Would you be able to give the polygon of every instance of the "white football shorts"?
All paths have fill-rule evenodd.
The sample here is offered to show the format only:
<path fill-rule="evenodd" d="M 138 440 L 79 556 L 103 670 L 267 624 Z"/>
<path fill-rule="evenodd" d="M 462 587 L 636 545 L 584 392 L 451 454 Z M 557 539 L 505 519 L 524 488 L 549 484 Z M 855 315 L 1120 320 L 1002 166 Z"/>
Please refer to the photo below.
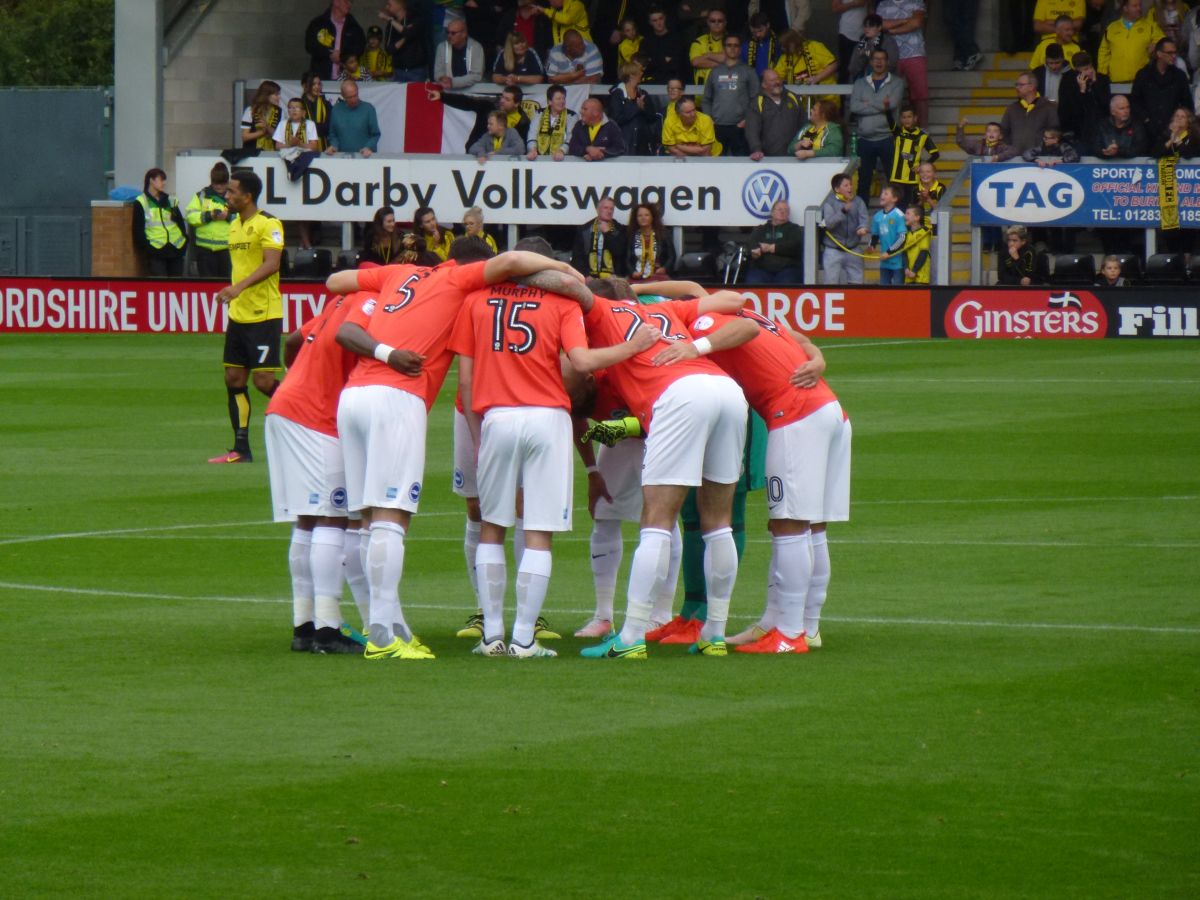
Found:
<path fill-rule="evenodd" d="M 329 517 L 347 517 L 347 496 L 345 472 L 340 439 L 306 427 L 279 414 L 268 414 L 265 420 L 265 439 L 274 522 L 294 521 L 300 516 Z"/>
<path fill-rule="evenodd" d="M 571 418 L 566 410 L 543 407 L 495 407 L 486 412 L 482 423 L 478 470 L 478 483 L 481 513 L 484 521 L 504 527 L 514 526 L 517 489 L 524 486 L 523 524 L 526 531 L 570 532 L 572 525 L 573 481 Z"/>
<path fill-rule="evenodd" d="M 338 407 L 338 424 L 345 464 L 349 509 L 355 511 L 368 507 L 394 509 L 416 513 L 422 487 L 426 443 L 427 411 L 423 399 L 406 391 L 383 385 L 362 385 L 343 389 Z"/>
<path fill-rule="evenodd" d="M 766 452 L 767 500 L 769 518 L 814 522 L 815 523 L 849 521 L 851 446 L 852 428 L 839 403 L 834 400 L 805 418 L 769 432 Z"/>
<path fill-rule="evenodd" d="M 742 469 L 748 408 L 740 387 L 730 378 L 724 375 L 694 374 L 683 377 L 668 387 L 654 404 L 642 472 L 642 485 L 676 485 L 699 486 L 703 480 L 724 484 L 738 482 Z"/>

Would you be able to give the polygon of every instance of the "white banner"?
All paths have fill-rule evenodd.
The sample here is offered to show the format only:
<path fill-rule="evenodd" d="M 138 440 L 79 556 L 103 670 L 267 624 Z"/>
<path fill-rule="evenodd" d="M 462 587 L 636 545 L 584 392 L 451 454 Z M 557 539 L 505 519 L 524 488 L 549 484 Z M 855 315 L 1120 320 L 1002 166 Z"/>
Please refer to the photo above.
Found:
<path fill-rule="evenodd" d="M 831 177 L 847 169 L 846 159 L 795 161 L 787 158 L 757 162 L 742 158 L 693 159 L 683 160 L 637 157 L 600 162 L 494 159 L 482 166 L 474 158 L 432 155 L 360 158 L 318 157 L 297 181 L 289 182 L 284 162 L 272 153 L 243 161 L 263 178 L 264 189 L 258 205 L 284 221 L 369 221 L 380 206 L 393 206 L 400 221 L 410 221 L 416 208 L 429 205 L 444 223 L 459 222 L 466 208 L 480 206 L 491 224 L 572 225 L 592 219 L 598 199 L 610 196 L 617 205 L 619 221 L 639 202 L 658 202 L 666 225 L 753 226 L 765 221 L 775 200 L 788 199 L 796 222 L 806 206 L 819 206 L 830 190 Z M 177 156 L 175 177 L 179 197 L 188 197 L 206 185 L 216 153 Z"/>

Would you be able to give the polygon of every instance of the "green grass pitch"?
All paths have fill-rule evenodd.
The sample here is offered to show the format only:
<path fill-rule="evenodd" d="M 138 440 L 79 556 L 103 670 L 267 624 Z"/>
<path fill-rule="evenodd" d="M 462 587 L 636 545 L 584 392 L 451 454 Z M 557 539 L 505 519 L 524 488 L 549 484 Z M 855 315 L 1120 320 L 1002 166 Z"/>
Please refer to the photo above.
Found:
<path fill-rule="evenodd" d="M 822 632 L 826 647 L 805 657 L 701 659 L 663 648 L 644 664 L 582 661 L 577 640 L 559 641 L 560 659 L 525 663 L 474 658 L 452 634 L 470 608 L 462 562 L 460 505 L 450 493 L 450 404 L 434 408 L 423 509 L 412 529 L 402 595 L 411 621 L 439 658 L 432 663 L 379 663 L 291 654 L 285 527 L 271 524 L 257 399 L 254 466 L 205 466 L 229 442 L 216 336 L 1 336 L 0 612 L 7 640 L 0 663 L 0 896 L 192 896 L 913 897 L 1177 898 L 1200 896 L 1200 588 L 1200 356 L 1196 342 L 827 342 L 828 377 L 855 423 L 853 522 L 831 530 L 834 573 Z M 592 610 L 584 511 L 557 545 L 547 616 L 567 634 Z M 761 609 L 767 554 L 763 498 L 751 497 L 749 546 L 732 607 L 737 629 Z"/>

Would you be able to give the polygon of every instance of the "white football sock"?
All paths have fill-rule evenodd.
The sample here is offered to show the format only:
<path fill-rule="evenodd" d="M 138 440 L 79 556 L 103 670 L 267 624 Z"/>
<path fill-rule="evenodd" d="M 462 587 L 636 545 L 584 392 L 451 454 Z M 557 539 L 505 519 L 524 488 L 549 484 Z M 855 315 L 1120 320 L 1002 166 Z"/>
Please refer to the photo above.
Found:
<path fill-rule="evenodd" d="M 505 633 L 504 620 L 504 603 L 507 577 L 504 547 L 500 544 L 480 543 L 477 549 L 476 568 L 479 587 L 479 597 L 484 617 L 483 633 L 486 640 L 495 640 L 503 637 Z"/>
<path fill-rule="evenodd" d="M 677 522 L 671 532 L 669 558 L 667 573 L 664 581 L 654 599 L 654 604 L 651 614 L 651 622 L 664 624 L 672 619 L 682 556 L 682 536 Z"/>
<path fill-rule="evenodd" d="M 517 607 L 512 637 L 512 641 L 526 647 L 534 640 L 535 625 L 545 600 L 552 568 L 552 553 L 548 550 L 526 549 L 518 569 L 515 588 Z"/>
<path fill-rule="evenodd" d="M 595 520 L 590 539 L 591 566 L 595 595 L 595 618 L 612 621 L 614 613 L 614 599 L 617 579 L 623 552 L 623 542 L 621 532 L 621 522 L 617 520 Z"/>
<path fill-rule="evenodd" d="M 299 626 L 314 620 L 314 601 L 310 557 L 312 532 L 294 526 L 289 547 L 288 561 L 293 593 L 293 625 Z"/>
<path fill-rule="evenodd" d="M 813 562 L 810 533 L 774 537 L 772 543 L 775 550 L 779 577 L 778 592 L 782 607 L 781 616 L 775 627 L 786 637 L 794 639 L 804 631 L 805 599 L 811 581 Z"/>
<path fill-rule="evenodd" d="M 629 645 L 643 642 L 648 629 L 653 599 L 661 589 L 662 583 L 666 580 L 670 551 L 670 532 L 661 529 L 643 528 L 640 533 L 640 539 L 632 561 L 628 587 L 626 616 L 620 635 L 621 644 Z"/>
<path fill-rule="evenodd" d="M 807 634 L 818 634 L 821 611 L 826 598 L 831 572 L 830 559 L 826 531 L 812 532 L 811 543 L 813 562 L 811 576 L 806 597 L 804 601 L 804 627 Z"/>
<path fill-rule="evenodd" d="M 370 527 L 367 555 L 367 576 L 370 589 L 370 622 L 371 640 L 378 646 L 386 646 L 398 635 L 406 640 L 411 636 L 400 609 L 399 586 L 403 572 L 405 552 L 405 528 L 399 524 L 387 521 L 374 521 Z M 384 644 L 380 644 L 377 637 L 385 638 Z"/>
<path fill-rule="evenodd" d="M 778 551 L 774 544 L 773 537 L 768 572 L 768 579 L 765 609 L 757 624 L 764 631 L 768 631 L 777 626 L 781 619 L 782 611 L 782 602 L 779 591 L 780 577 L 778 569 Z"/>
<path fill-rule="evenodd" d="M 317 526 L 312 533 L 310 559 L 315 601 L 315 627 L 320 628 L 339 628 L 342 622 L 339 603 L 342 592 L 342 560 L 344 549 L 344 537 L 342 529 L 328 526 Z"/>
<path fill-rule="evenodd" d="M 479 604 L 479 589 L 477 575 L 475 566 L 477 549 L 479 545 L 481 529 L 481 522 L 477 522 L 467 518 L 465 522 L 463 550 L 468 575 L 477 608 Z"/>
<path fill-rule="evenodd" d="M 704 571 L 708 604 L 707 616 L 700 636 L 705 640 L 724 639 L 730 604 L 738 570 L 738 557 L 731 527 L 725 527 L 702 535 L 705 546 L 704 559 Z"/>
<path fill-rule="evenodd" d="M 513 553 L 515 565 L 519 568 L 525 548 L 525 535 L 523 518 L 517 517 L 515 521 L 513 532 Z"/>
<path fill-rule="evenodd" d="M 344 537 L 343 562 L 345 579 L 349 586 L 361 619 L 364 631 L 369 629 L 369 615 L 370 593 L 362 561 L 362 547 L 366 542 L 362 531 L 358 528 L 347 528 Z"/>

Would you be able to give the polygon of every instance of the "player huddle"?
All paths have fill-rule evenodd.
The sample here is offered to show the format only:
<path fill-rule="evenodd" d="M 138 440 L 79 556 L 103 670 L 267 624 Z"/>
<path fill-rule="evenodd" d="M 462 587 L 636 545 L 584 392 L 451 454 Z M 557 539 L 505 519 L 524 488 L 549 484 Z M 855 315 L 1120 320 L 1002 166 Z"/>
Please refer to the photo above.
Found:
<path fill-rule="evenodd" d="M 646 659 L 648 641 L 684 642 L 697 655 L 803 652 L 820 644 L 819 620 L 830 570 L 824 525 L 849 518 L 850 423 L 823 379 L 824 359 L 808 339 L 751 312 L 734 290 L 710 294 L 689 281 L 630 286 L 619 279 L 585 280 L 534 237 L 497 256 L 478 237 L 456 239 L 447 262 L 434 268 L 394 265 L 334 273 L 327 286 L 338 297 L 287 341 L 290 370 L 267 407 L 267 446 L 275 520 L 296 522 L 288 558 L 293 582 L 294 650 L 361 653 L 368 659 L 431 659 L 434 655 L 406 621 L 400 596 L 407 534 L 423 489 L 427 419 L 452 362 L 459 362 L 459 402 L 455 414 L 455 492 L 467 499 L 466 558 L 479 609 L 459 635 L 477 637 L 475 654 L 516 658 L 554 657 L 541 641 L 554 637 L 541 613 L 552 574 L 552 537 L 572 528 L 574 454 L 578 452 L 588 470 L 597 610 L 576 636 L 600 638 L 581 655 L 601 659 Z M 750 408 L 767 424 L 766 478 L 772 549 L 765 609 L 756 625 L 728 639 L 725 632 L 739 562 L 731 524 L 734 493 L 742 473 Z M 677 521 L 691 489 L 698 509 L 707 609 L 703 616 L 671 616 L 681 545 Z M 641 531 L 631 564 L 625 620 L 613 629 L 613 594 L 621 555 L 620 520 L 639 520 Z M 506 534 L 514 527 L 516 607 L 510 631 L 505 622 Z M 346 578 L 363 619 L 363 634 L 343 626 L 338 603 Z M 593 436 L 608 444 L 593 456 Z"/>

